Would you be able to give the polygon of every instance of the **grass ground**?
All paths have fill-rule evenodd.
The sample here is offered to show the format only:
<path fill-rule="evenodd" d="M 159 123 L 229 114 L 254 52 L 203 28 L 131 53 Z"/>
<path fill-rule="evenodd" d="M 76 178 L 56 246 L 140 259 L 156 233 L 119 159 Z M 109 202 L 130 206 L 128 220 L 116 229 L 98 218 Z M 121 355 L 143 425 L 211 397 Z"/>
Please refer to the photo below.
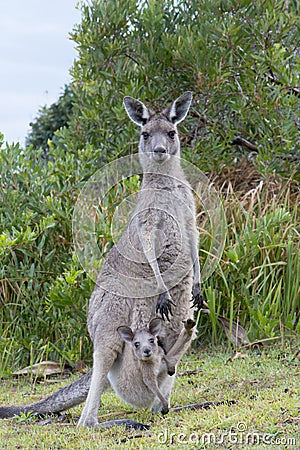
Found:
<path fill-rule="evenodd" d="M 68 423 L 54 419 L 42 421 L 32 417 L 22 417 L 0 421 L 0 449 L 66 450 L 123 449 L 162 449 L 167 448 L 190 449 L 194 448 L 247 449 L 291 449 L 300 448 L 300 395 L 299 339 L 263 348 L 244 350 L 239 358 L 233 359 L 234 352 L 226 347 L 211 349 L 193 349 L 180 365 L 171 403 L 176 406 L 209 401 L 220 402 L 219 406 L 214 406 L 209 409 L 195 410 L 187 409 L 179 412 L 171 411 L 168 416 L 154 415 L 148 411 L 136 410 L 124 404 L 112 393 L 108 393 L 103 396 L 103 405 L 98 413 L 100 421 L 121 418 L 133 419 L 151 427 L 146 431 L 127 430 L 123 427 L 103 428 L 96 430 L 77 429 L 75 423 L 81 411 L 79 406 L 65 417 Z M 35 401 L 68 382 L 31 384 L 29 380 L 10 380 L 1 381 L 0 404 L 23 404 Z"/>

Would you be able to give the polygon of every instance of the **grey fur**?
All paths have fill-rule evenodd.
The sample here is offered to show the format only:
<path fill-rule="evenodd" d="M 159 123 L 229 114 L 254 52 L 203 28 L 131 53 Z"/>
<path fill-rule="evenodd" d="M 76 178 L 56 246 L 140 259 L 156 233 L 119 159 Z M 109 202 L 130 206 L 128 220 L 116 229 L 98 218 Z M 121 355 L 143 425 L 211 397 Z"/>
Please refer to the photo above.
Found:
<path fill-rule="evenodd" d="M 176 342 L 166 355 L 163 348 L 159 346 L 157 338 L 161 331 L 162 325 L 162 320 L 158 318 L 152 319 L 147 327 L 133 331 L 129 326 L 122 326 L 118 328 L 118 332 L 121 337 L 127 344 L 119 358 L 119 360 L 113 367 L 109 374 L 109 380 L 114 389 L 123 400 L 135 407 L 147 407 L 161 410 L 162 414 L 167 414 L 169 410 L 170 393 L 169 386 L 171 380 L 169 375 L 174 375 L 176 366 L 187 349 L 192 338 L 195 322 L 191 321 L 185 322 L 185 327 L 179 336 Z M 135 380 L 133 384 L 131 380 Z M 174 379 L 172 376 L 172 383 Z"/>
<path fill-rule="evenodd" d="M 194 306 L 201 306 L 200 274 L 198 256 L 198 237 L 194 199 L 191 188 L 180 165 L 180 145 L 176 125 L 184 119 L 190 106 L 193 95 L 188 92 L 181 96 L 159 114 L 155 114 L 140 101 L 129 97 L 124 97 L 124 104 L 130 119 L 142 127 L 139 148 L 139 155 L 143 171 L 143 180 L 136 209 L 126 231 L 104 260 L 89 304 L 88 321 L 88 328 L 94 347 L 92 372 L 40 402 L 16 410 L 42 412 L 59 411 L 69 408 L 83 401 L 87 397 L 79 422 L 81 426 L 95 427 L 98 423 L 98 410 L 102 394 L 107 386 L 107 380 L 120 369 L 130 378 L 126 363 L 119 364 L 124 356 L 124 343 L 117 332 L 118 327 L 126 325 L 140 330 L 159 312 L 164 319 L 159 338 L 165 351 L 173 360 L 174 367 L 182 351 L 178 347 L 179 336 L 184 332 L 183 320 L 193 319 Z M 165 398 L 169 399 L 175 377 L 167 376 L 162 390 Z M 139 386 L 140 392 L 139 406 L 148 407 L 149 403 L 144 389 Z M 13 410 L 3 407 L 0 411 L 0 417 L 10 417 Z M 160 400 L 151 407 L 160 412 L 164 407 Z M 49 405 L 40 411 L 43 403 Z M 124 295 L 124 287 L 129 294 Z"/>

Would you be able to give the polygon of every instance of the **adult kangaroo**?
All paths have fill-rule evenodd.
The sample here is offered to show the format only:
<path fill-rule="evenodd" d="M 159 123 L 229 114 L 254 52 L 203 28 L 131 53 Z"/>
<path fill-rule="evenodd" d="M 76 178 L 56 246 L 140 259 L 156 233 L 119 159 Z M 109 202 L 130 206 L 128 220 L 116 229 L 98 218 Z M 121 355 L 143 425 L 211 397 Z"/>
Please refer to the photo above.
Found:
<path fill-rule="evenodd" d="M 143 328 L 158 310 L 165 320 L 159 338 L 166 353 L 172 348 L 183 328 L 183 321 L 192 318 L 193 312 L 190 302 L 201 306 L 202 300 L 200 285 L 200 273 L 198 255 L 198 234 L 196 226 L 195 204 L 191 188 L 180 165 L 180 145 L 176 125 L 184 119 L 189 109 L 192 99 L 192 93 L 186 92 L 158 115 L 146 107 L 141 101 L 128 97 L 123 98 L 127 113 L 132 121 L 141 127 L 141 134 L 139 144 L 139 156 L 143 171 L 143 179 L 135 211 L 126 231 L 104 260 L 89 307 L 88 328 L 94 345 L 92 378 L 89 393 L 78 425 L 92 427 L 98 424 L 97 417 L 100 399 L 105 387 L 109 374 L 123 349 L 123 343 L 117 332 L 117 328 L 127 323 L 130 327 L 133 321 L 136 328 Z M 169 398 L 174 380 L 169 376 L 169 392 L 165 390 Z M 122 296 L 126 282 L 126 292 L 131 295 Z M 135 279 L 144 280 L 136 286 Z M 157 411 L 163 406 L 158 405 Z"/>
<path fill-rule="evenodd" d="M 93 344 L 93 369 L 78 380 L 37 403 L 23 407 L 0 407 L 0 417 L 9 417 L 22 411 L 30 411 L 42 413 L 62 411 L 78 404 L 87 399 L 79 421 L 80 426 L 95 427 L 98 423 L 98 410 L 102 394 L 112 373 L 115 373 L 116 366 L 124 348 L 124 343 L 117 330 L 124 325 L 137 329 L 147 326 L 149 320 L 159 313 L 164 320 L 159 336 L 160 344 L 167 355 L 176 342 L 183 329 L 183 322 L 193 318 L 195 307 L 201 307 L 202 303 L 195 206 L 192 190 L 180 165 L 180 145 L 176 125 L 183 120 L 188 112 L 192 99 L 192 93 L 186 92 L 160 113 L 156 114 L 140 101 L 129 97 L 124 97 L 124 104 L 128 115 L 133 122 L 141 127 L 141 134 L 139 144 L 139 156 L 143 172 L 143 179 L 135 210 L 126 230 L 120 239 L 105 257 L 90 300 L 88 316 L 88 328 Z M 164 391 L 165 396 L 169 399 L 175 376 L 169 376 Z M 159 402 L 154 409 L 158 411 L 163 410 L 163 405 Z"/>

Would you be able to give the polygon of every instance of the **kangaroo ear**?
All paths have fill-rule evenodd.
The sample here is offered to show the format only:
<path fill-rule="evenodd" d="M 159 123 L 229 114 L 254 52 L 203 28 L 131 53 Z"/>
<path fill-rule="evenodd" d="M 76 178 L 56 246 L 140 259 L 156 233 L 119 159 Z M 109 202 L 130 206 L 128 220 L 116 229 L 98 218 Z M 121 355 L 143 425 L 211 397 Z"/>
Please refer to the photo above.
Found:
<path fill-rule="evenodd" d="M 136 124 L 140 126 L 144 126 L 148 121 L 150 118 L 150 113 L 147 107 L 140 101 L 128 96 L 126 96 L 123 100 L 124 105 L 127 113 L 130 119 Z"/>
<path fill-rule="evenodd" d="M 168 107 L 163 111 L 163 113 L 168 119 L 170 121 L 175 124 L 179 123 L 184 120 L 189 110 L 192 100 L 192 93 L 188 91 L 187 91 L 178 98 Z"/>
<path fill-rule="evenodd" d="M 134 334 L 130 327 L 126 326 L 120 326 L 119 328 L 118 326 L 117 332 L 118 332 L 120 336 L 123 341 L 131 343 L 133 339 Z"/>
<path fill-rule="evenodd" d="M 149 332 L 154 336 L 156 336 L 160 333 L 162 325 L 162 319 L 158 318 L 155 318 L 151 320 L 148 327 L 149 328 Z"/>

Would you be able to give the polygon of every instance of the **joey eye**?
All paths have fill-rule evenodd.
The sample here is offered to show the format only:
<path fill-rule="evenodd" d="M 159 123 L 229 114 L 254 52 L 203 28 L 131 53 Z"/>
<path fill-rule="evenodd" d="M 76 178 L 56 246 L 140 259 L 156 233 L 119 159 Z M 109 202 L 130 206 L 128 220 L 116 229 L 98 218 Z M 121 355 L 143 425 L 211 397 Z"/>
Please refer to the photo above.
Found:
<path fill-rule="evenodd" d="M 169 131 L 168 134 L 169 138 L 170 136 L 170 139 L 174 140 L 176 133 L 173 129 L 172 131 Z"/>
<path fill-rule="evenodd" d="M 149 138 L 150 135 L 148 134 L 150 133 L 144 132 L 143 131 L 142 135 L 145 141 Z"/>
<path fill-rule="evenodd" d="M 135 348 L 139 348 L 140 344 L 139 342 L 135 342 L 134 344 Z"/>
<path fill-rule="evenodd" d="M 154 338 L 150 338 L 149 341 L 150 344 L 154 344 Z"/>

